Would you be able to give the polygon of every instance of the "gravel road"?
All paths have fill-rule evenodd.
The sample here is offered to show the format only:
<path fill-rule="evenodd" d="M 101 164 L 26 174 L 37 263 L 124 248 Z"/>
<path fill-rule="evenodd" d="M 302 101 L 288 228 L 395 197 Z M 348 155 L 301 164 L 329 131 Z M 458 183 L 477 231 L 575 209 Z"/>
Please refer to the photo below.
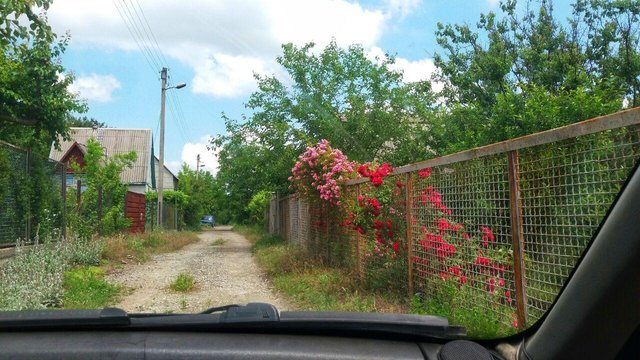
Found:
<path fill-rule="evenodd" d="M 183 248 L 176 252 L 158 255 L 144 264 L 126 264 L 107 275 L 106 280 L 112 283 L 123 285 L 133 290 L 117 306 L 129 312 L 176 313 L 201 311 L 209 307 L 234 303 L 241 304 L 251 302 L 265 302 L 273 304 L 280 310 L 294 310 L 272 290 L 269 283 L 259 269 L 250 252 L 250 243 L 242 236 L 227 229 L 221 228 L 199 234 L 200 240 Z M 178 293 L 171 290 L 168 285 L 181 273 L 189 273 L 196 279 L 195 289 L 187 293 Z M 215 239 L 224 239 L 224 245 L 212 245 Z"/>

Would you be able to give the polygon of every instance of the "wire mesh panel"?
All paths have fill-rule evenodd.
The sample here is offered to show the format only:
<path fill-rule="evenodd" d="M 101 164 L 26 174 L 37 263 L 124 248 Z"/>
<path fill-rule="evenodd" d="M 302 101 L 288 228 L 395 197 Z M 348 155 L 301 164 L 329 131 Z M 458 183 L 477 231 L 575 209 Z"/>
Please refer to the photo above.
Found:
<path fill-rule="evenodd" d="M 529 323 L 539 319 L 553 302 L 610 207 L 640 155 L 640 136 L 637 126 L 606 131 L 558 142 L 520 150 L 520 185 L 522 197 L 523 226 L 527 306 Z"/>
<path fill-rule="evenodd" d="M 15 244 L 16 240 L 25 237 L 26 232 L 27 200 L 27 152 L 0 142 L 0 246 L 4 246 Z"/>
<path fill-rule="evenodd" d="M 299 216 L 298 218 L 299 208 L 298 210 L 299 203 L 298 199 L 295 196 L 289 197 L 289 242 L 293 244 L 299 244 L 300 241 L 299 236 Z"/>
<path fill-rule="evenodd" d="M 413 240 L 412 256 L 414 287 L 423 293 L 429 311 L 449 318 L 454 323 L 465 324 L 463 317 L 472 314 L 487 318 L 489 322 L 499 324 L 502 332 L 507 332 L 515 317 L 514 282 L 512 267 L 511 228 L 507 158 L 504 153 L 423 170 L 412 174 L 411 209 L 411 233 Z"/>
<path fill-rule="evenodd" d="M 304 247 L 308 246 L 309 242 L 310 232 L 310 222 L 311 224 L 310 216 L 309 203 L 304 199 L 298 197 L 298 230 L 299 244 Z"/>

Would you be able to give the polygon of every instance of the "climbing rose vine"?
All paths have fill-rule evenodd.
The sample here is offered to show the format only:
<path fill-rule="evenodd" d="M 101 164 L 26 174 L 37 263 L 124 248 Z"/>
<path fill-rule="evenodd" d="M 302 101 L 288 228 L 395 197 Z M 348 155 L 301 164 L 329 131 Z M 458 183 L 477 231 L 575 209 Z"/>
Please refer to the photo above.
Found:
<path fill-rule="evenodd" d="M 405 204 L 406 184 L 403 178 L 392 177 L 393 167 L 386 163 L 381 164 L 373 163 L 358 164 L 349 160 L 340 150 L 331 148 L 327 140 L 323 140 L 316 145 L 308 148 L 299 158 L 292 170 L 291 186 L 299 195 L 335 205 L 342 226 L 366 241 L 363 250 L 368 271 L 366 278 L 374 278 L 389 269 L 406 269 L 406 262 L 413 262 L 414 273 L 420 281 L 454 289 L 453 298 L 476 291 L 470 301 L 477 302 L 481 295 L 489 306 L 499 306 L 516 307 L 512 291 L 514 285 L 511 273 L 512 256 L 508 248 L 501 244 L 490 226 L 465 222 L 446 205 L 442 193 L 437 190 L 431 178 L 432 168 L 426 168 L 411 175 L 413 184 L 412 204 Z M 359 185 L 359 196 L 343 196 L 341 190 L 347 180 L 360 177 L 369 180 Z M 405 237 L 406 226 L 411 226 L 415 244 L 410 259 Z M 408 223 L 405 212 L 406 205 L 410 205 L 415 211 Z M 398 273 L 390 274 L 388 286 L 397 285 Z M 513 327 L 518 326 L 514 320 Z"/>
<path fill-rule="evenodd" d="M 356 163 L 348 160 L 347 158 L 340 150 L 332 148 L 327 140 L 322 140 L 316 145 L 311 147 L 307 147 L 306 151 L 300 155 L 292 170 L 292 174 L 289 178 L 291 185 L 291 189 L 295 191 L 299 194 L 311 199 L 317 198 L 338 206 L 342 203 L 340 202 L 341 194 L 341 186 L 347 179 L 355 177 L 355 171 Z"/>

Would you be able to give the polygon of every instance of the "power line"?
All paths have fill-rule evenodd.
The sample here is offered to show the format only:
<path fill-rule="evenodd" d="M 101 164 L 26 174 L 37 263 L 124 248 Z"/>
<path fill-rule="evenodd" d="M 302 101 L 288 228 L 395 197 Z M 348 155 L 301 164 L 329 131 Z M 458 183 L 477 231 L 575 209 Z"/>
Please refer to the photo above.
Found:
<path fill-rule="evenodd" d="M 144 22 L 150 34 L 156 49 L 158 53 L 162 56 L 162 60 L 166 63 L 167 63 L 167 61 L 162 52 L 155 36 L 150 26 L 146 16 L 143 9 L 140 4 L 138 0 L 135 0 L 137 6 L 144 20 Z"/>
<path fill-rule="evenodd" d="M 153 63 L 146 52 L 145 52 L 144 48 L 140 43 L 138 39 L 134 34 L 130 27 L 128 22 L 122 12 L 117 3 L 117 0 L 112 0 L 113 3 L 128 31 L 135 42 L 137 46 L 143 54 L 144 57 L 147 63 L 154 73 L 155 73 L 157 68 Z"/>
<path fill-rule="evenodd" d="M 135 19 L 126 1 L 122 0 L 121 6 L 124 10 L 128 16 L 128 18 L 138 37 L 141 42 L 150 56 L 157 68 L 161 67 L 162 61 L 157 54 L 149 45 L 143 33 L 147 33 L 141 27 Z"/>

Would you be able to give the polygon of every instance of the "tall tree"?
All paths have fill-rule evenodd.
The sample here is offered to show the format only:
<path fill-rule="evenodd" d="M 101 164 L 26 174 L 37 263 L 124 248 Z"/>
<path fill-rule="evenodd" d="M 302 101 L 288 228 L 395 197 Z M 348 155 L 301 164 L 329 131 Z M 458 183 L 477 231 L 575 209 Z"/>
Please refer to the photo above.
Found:
<path fill-rule="evenodd" d="M 427 151 L 426 147 L 415 146 L 416 130 L 425 127 L 424 115 L 436 106 L 429 82 L 406 84 L 402 82 L 402 73 L 391 70 L 395 58 L 388 56 L 373 60 L 368 58 L 362 46 L 354 45 L 344 49 L 332 41 L 319 54 L 312 43 L 299 47 L 289 44 L 282 45 L 283 54 L 276 59 L 291 79 L 291 84 L 286 84 L 275 76 L 256 75 L 258 90 L 251 95 L 245 107 L 253 114 L 241 122 L 224 117 L 228 134 L 214 139 L 213 145 L 220 148 L 220 171 L 217 177 L 222 180 L 240 217 L 247 218 L 246 206 L 254 194 L 261 190 L 284 192 L 288 189 L 287 178 L 297 156 L 304 147 L 325 138 L 353 159 L 363 161 L 379 160 L 400 163 L 419 160 Z"/>
<path fill-rule="evenodd" d="M 60 63 L 60 57 L 64 51 L 68 41 L 66 36 L 58 40 L 48 25 L 45 16 L 34 13 L 33 5 L 47 10 L 51 0 L 8 0 L 0 8 L 1 19 L 0 24 L 0 87 L 0 139 L 47 153 L 50 143 L 57 141 L 60 135 L 66 135 L 65 121 L 71 112 L 83 112 L 86 106 L 67 90 L 73 79 Z"/>
<path fill-rule="evenodd" d="M 551 0 L 527 1 L 524 5 L 524 16 L 519 16 L 519 6 L 515 0 L 508 0 L 500 4 L 500 15 L 492 12 L 482 15 L 474 30 L 468 25 L 439 25 L 435 36 L 443 51 L 435 55 L 435 62 L 438 70 L 434 79 L 444 84 L 442 96 L 446 105 L 438 114 L 432 128 L 432 145 L 436 154 L 441 155 L 552 128 L 618 110 L 626 93 L 633 87 L 633 80 L 601 70 L 612 53 L 604 49 L 611 45 L 612 37 L 598 42 L 599 50 L 583 37 L 586 13 L 590 13 L 597 2 L 579 1 L 567 27 L 562 25 L 553 17 L 553 8 Z M 608 32 L 594 22 L 585 24 L 595 33 Z M 636 10 L 626 2 L 624 13 L 632 16 Z"/>

